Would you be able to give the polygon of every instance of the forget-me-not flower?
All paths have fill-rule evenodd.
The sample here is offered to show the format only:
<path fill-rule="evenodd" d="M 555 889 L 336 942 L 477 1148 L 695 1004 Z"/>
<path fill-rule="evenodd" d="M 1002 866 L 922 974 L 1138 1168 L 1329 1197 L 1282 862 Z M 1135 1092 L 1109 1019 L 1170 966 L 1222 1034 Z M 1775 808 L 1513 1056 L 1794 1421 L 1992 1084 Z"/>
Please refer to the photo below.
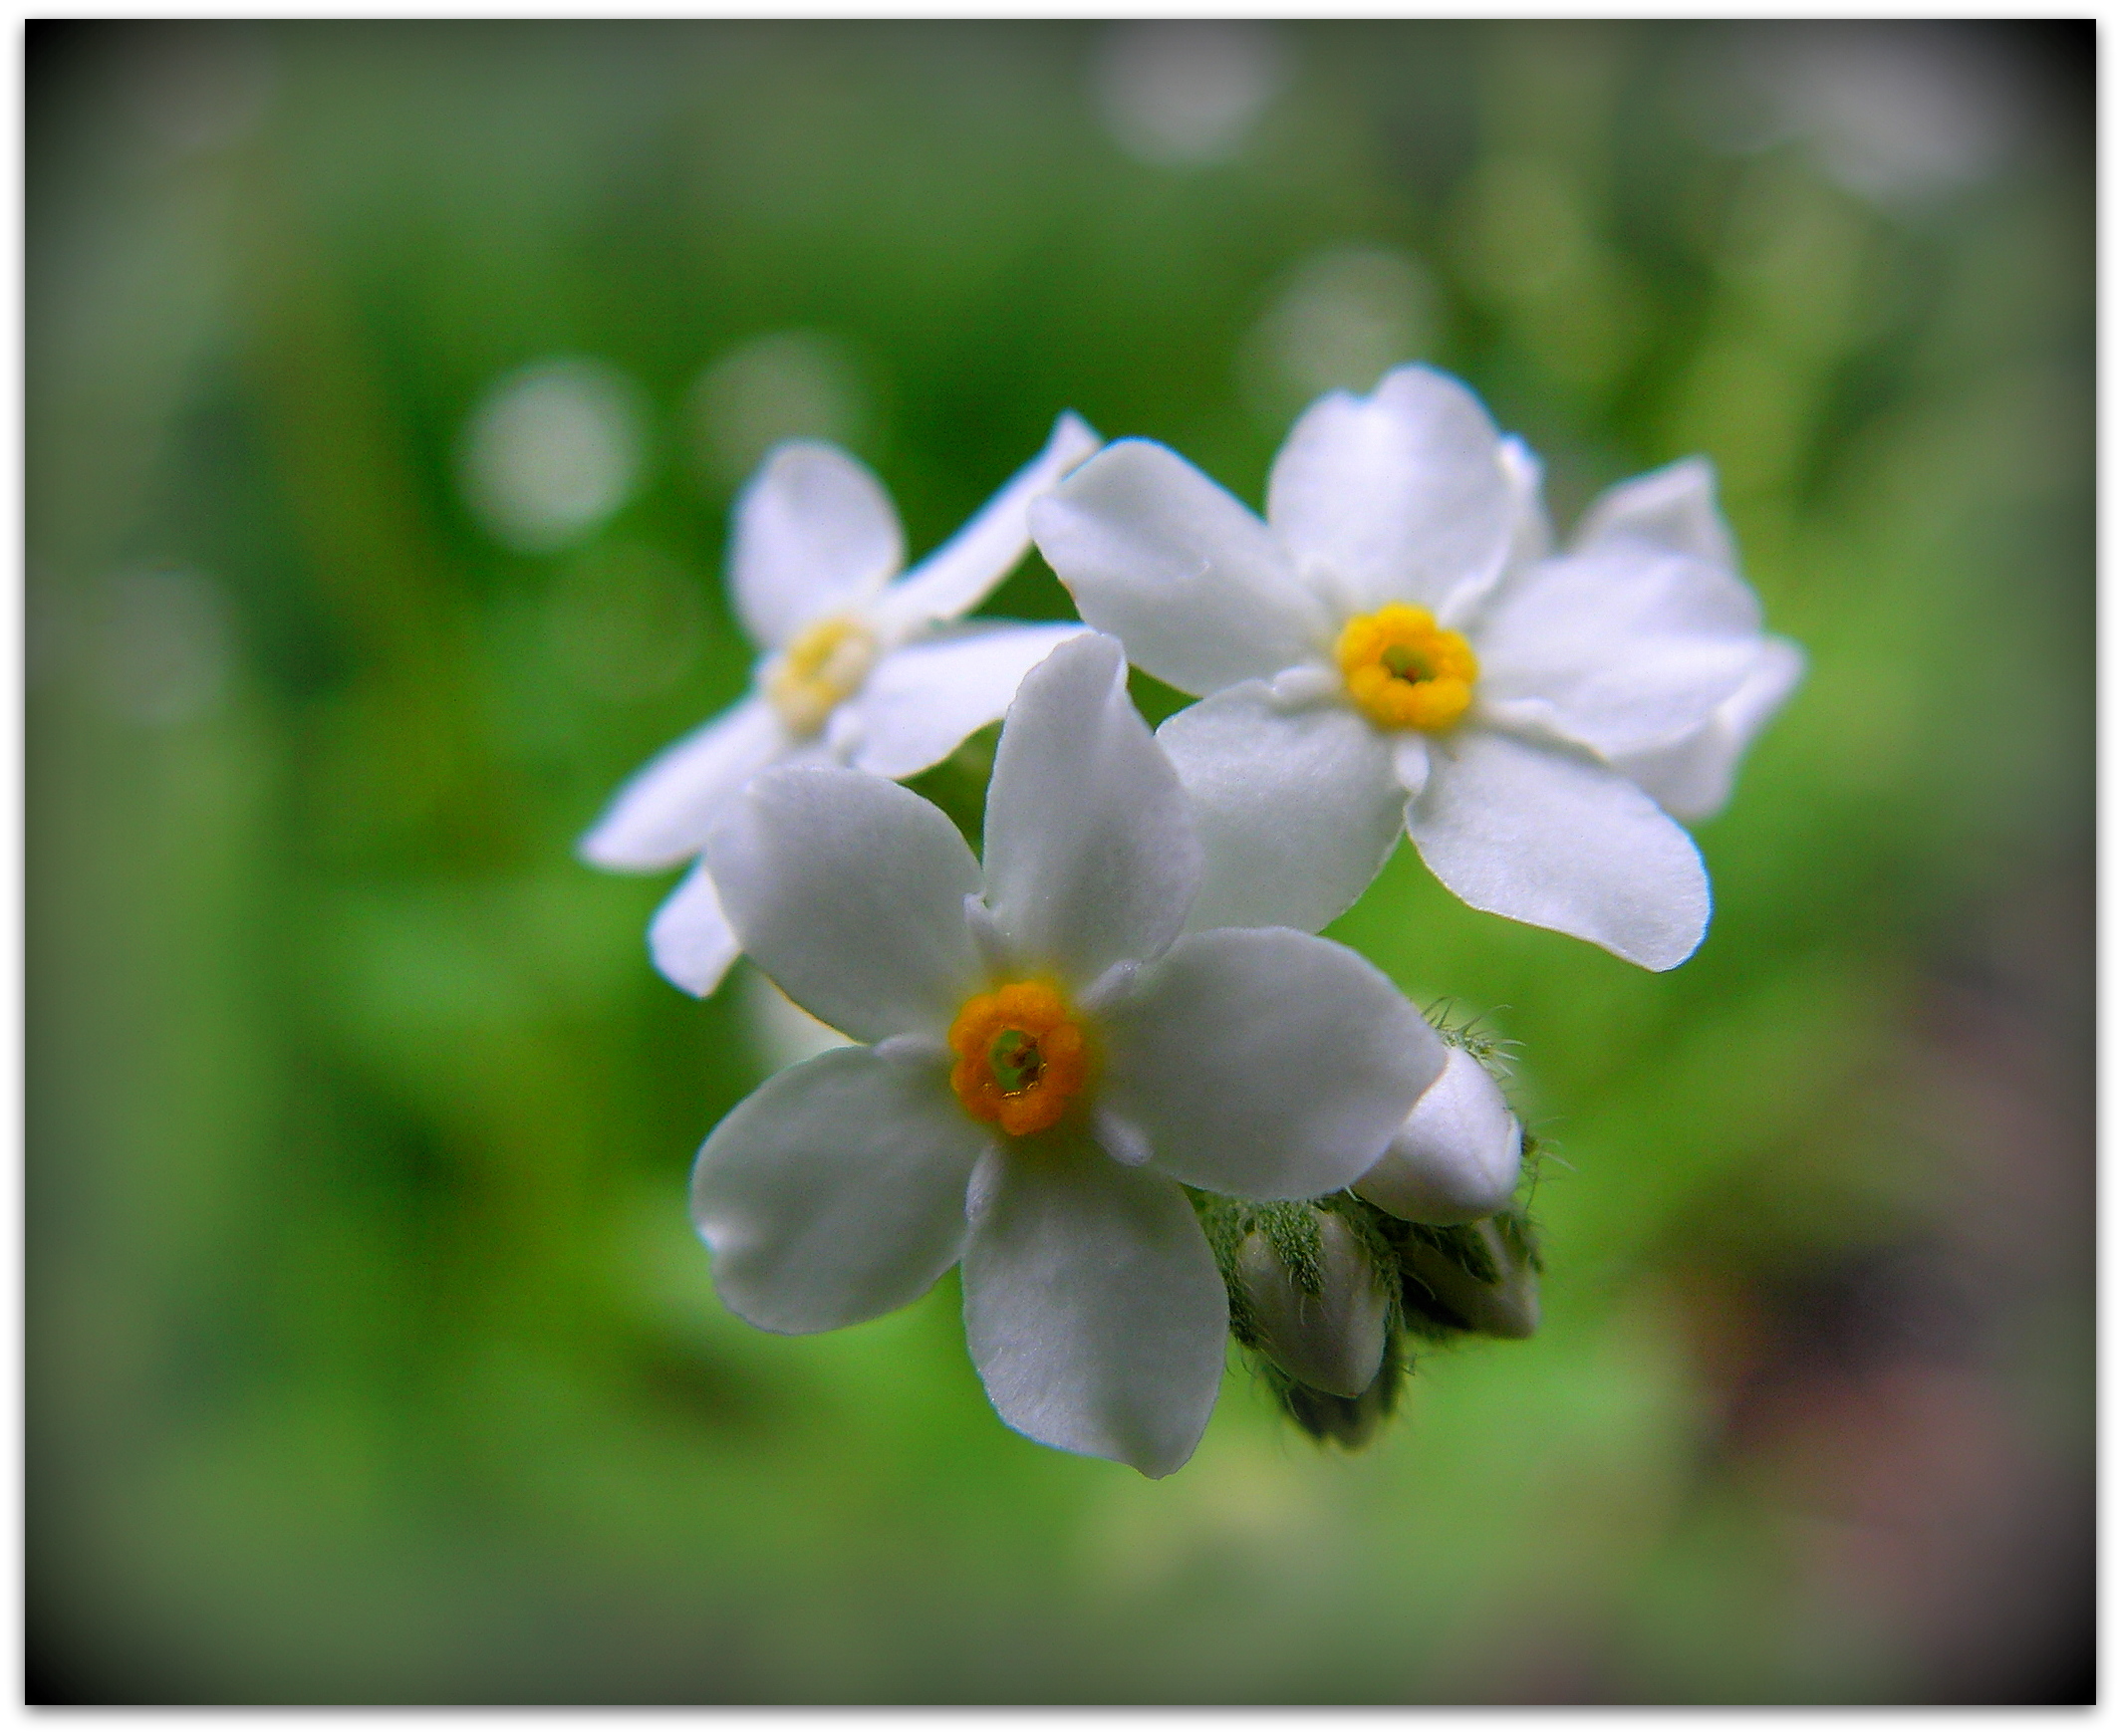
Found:
<path fill-rule="evenodd" d="M 1091 625 L 1120 636 L 1137 665 L 1203 701 L 1169 718 L 1160 733 L 1193 801 L 1207 862 L 1194 923 L 1285 923 L 1314 932 L 1347 907 L 1377 874 L 1403 827 L 1437 876 L 1472 906 L 1582 937 L 1653 970 L 1675 966 L 1700 944 L 1711 908 L 1707 875 L 1693 841 L 1671 816 L 1704 813 L 1723 799 L 1736 755 L 1795 682 L 1802 655 L 1762 633 L 1757 600 L 1734 572 L 1704 463 L 1679 464 L 1608 492 L 1565 554 L 1547 553 L 1536 463 L 1459 382 L 1427 367 L 1401 367 L 1366 397 L 1331 392 L 1300 417 L 1272 466 L 1264 522 L 1169 448 L 1139 439 L 1111 444 L 1031 508 L 1035 539 Z"/>
<path fill-rule="evenodd" d="M 846 1326 L 910 1304 L 961 1260 L 967 1347 L 1002 1420 L 1033 1439 L 1166 1475 L 1192 1455 L 1220 1383 L 1228 1319 L 1225 1285 L 1182 1183 L 1247 1199 L 1302 1199 L 1342 1189 L 1371 1167 L 1446 1059 L 1436 1033 L 1380 972 L 1344 946 L 1285 928 L 1183 931 L 1200 878 L 1200 851 L 1177 774 L 1127 696 L 1124 652 L 1111 637 L 1086 634 L 1057 648 L 1025 678 L 1004 723 L 989 789 L 982 862 L 940 811 L 901 786 L 849 769 L 810 764 L 764 771 L 730 804 L 705 853 L 733 929 L 752 960 L 809 1013 L 857 1040 L 777 1074 L 727 1116 L 698 1154 L 691 1201 L 723 1301 L 764 1329 L 801 1334 Z"/>
<path fill-rule="evenodd" d="M 658 755 L 623 788 L 579 847 L 585 860 L 604 868 L 647 872 L 694 860 L 724 810 L 753 774 L 775 763 L 837 763 L 892 779 L 910 777 L 945 759 L 968 735 L 1001 717 L 1024 672 L 1082 626 L 1077 623 L 958 622 L 1007 576 L 1028 549 L 1027 504 L 1097 449 L 1097 436 L 1078 416 L 1064 413 L 1045 447 L 950 540 L 907 572 L 903 532 L 891 502 L 870 471 L 839 448 L 819 442 L 785 442 L 770 453 L 741 493 L 735 507 L 728 574 L 738 617 L 763 653 L 748 697 Z M 697 996 L 711 992 L 740 951 L 706 865 L 699 863 L 659 910 L 650 929 L 651 952 L 664 976 Z"/>

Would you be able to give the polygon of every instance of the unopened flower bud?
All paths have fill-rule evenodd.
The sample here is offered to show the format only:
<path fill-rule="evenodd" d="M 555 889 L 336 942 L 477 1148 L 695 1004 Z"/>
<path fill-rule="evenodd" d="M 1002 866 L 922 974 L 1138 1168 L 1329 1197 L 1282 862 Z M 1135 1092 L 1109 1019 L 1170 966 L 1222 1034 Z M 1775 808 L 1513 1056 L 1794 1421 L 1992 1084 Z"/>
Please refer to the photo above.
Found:
<path fill-rule="evenodd" d="M 1364 1447 L 1395 1409 L 1407 1374 L 1398 1332 L 1388 1329 L 1384 1355 L 1374 1378 L 1361 1394 L 1352 1398 L 1324 1392 L 1290 1379 L 1275 1390 L 1277 1402 L 1288 1417 L 1317 1440 L 1332 1440 L 1350 1450 Z"/>
<path fill-rule="evenodd" d="M 1293 1265 L 1262 1230 L 1250 1232 L 1238 1249 L 1236 1266 L 1259 1346 L 1286 1374 L 1303 1385 L 1344 1398 L 1359 1398 L 1377 1377 L 1385 1348 L 1391 1293 L 1357 1232 L 1338 1213 L 1313 1211 L 1317 1234 L 1315 1257 Z"/>
<path fill-rule="evenodd" d="M 1472 1053 L 1451 1047 L 1444 1070 L 1417 1102 L 1377 1164 L 1354 1183 L 1355 1192 L 1388 1213 L 1413 1223 L 1466 1224 L 1507 1208 L 1516 1185 L 1522 1154 L 1522 1129 L 1495 1082 Z"/>
<path fill-rule="evenodd" d="M 1404 1296 L 1410 1317 L 1421 1316 L 1447 1327 L 1504 1339 L 1528 1339 L 1538 1327 L 1539 1311 L 1536 1258 L 1521 1219 L 1507 1220 L 1489 1217 L 1452 1234 L 1468 1238 L 1473 1245 L 1453 1252 L 1448 1244 L 1411 1238 L 1399 1251 L 1405 1281 Z"/>

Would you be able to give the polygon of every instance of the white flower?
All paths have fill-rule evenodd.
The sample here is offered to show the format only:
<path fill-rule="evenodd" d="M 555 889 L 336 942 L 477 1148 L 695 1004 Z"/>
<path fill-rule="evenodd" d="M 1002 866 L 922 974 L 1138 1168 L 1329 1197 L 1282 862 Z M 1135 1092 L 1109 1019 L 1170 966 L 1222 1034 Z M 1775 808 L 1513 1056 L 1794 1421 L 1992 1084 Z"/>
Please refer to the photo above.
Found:
<path fill-rule="evenodd" d="M 1479 1061 L 1463 1049 L 1452 1047 L 1442 1074 L 1418 1101 L 1376 1164 L 1352 1185 L 1356 1193 L 1392 1215 L 1414 1222 L 1446 1224 L 1467 1223 L 1507 1208 L 1515 1189 L 1522 1157 L 1522 1129 L 1499 1088 Z"/>
<path fill-rule="evenodd" d="M 1793 684 L 1802 659 L 1793 646 L 1761 636 L 1756 599 L 1732 571 L 1706 464 L 1684 463 L 1616 488 L 1595 505 L 1567 555 L 1546 557 L 1536 463 L 1458 381 L 1422 366 L 1392 372 L 1368 398 L 1332 392 L 1301 416 L 1272 466 L 1265 523 L 1169 449 L 1140 439 L 1116 442 L 1032 507 L 1033 534 L 1090 624 L 1121 637 L 1136 664 L 1204 701 L 1171 717 L 1160 732 L 1194 805 L 1208 864 L 1195 924 L 1279 922 L 1315 931 L 1355 900 L 1381 868 L 1403 824 L 1437 876 L 1472 906 L 1579 936 L 1653 969 L 1671 968 L 1696 949 L 1709 918 L 1709 883 L 1695 845 L 1653 797 L 1695 814 L 1722 798 L 1738 751 Z"/>
<path fill-rule="evenodd" d="M 727 806 L 754 773 L 779 761 L 839 763 L 892 779 L 909 777 L 946 758 L 966 736 L 1001 716 L 1025 671 L 1081 628 L 1080 624 L 953 623 L 1004 579 L 1029 547 L 1026 505 L 1097 448 L 1097 436 L 1078 416 L 1062 414 L 1046 446 L 951 539 L 903 576 L 904 539 L 892 504 L 870 471 L 838 448 L 815 442 L 787 442 L 770 453 L 735 503 L 729 577 L 740 620 L 766 652 L 756 667 L 751 695 L 660 754 L 624 786 L 579 848 L 586 861 L 607 868 L 654 871 L 694 859 Z M 698 996 L 712 992 L 739 951 L 706 867 L 700 863 L 659 910 L 649 933 L 656 964 L 672 982 Z"/>
<path fill-rule="evenodd" d="M 1199 876 L 1199 852 L 1177 776 L 1127 697 L 1121 646 L 1088 633 L 1060 647 L 1027 676 L 1008 713 L 990 785 L 983 866 L 940 812 L 901 786 L 840 767 L 776 767 L 752 781 L 706 849 L 743 949 L 803 1008 L 864 1046 L 834 1050 L 776 1076 L 735 1109 L 704 1143 L 693 1177 L 692 1206 L 724 1303 L 752 1324 L 778 1332 L 829 1331 L 908 1305 L 961 1258 L 968 1348 L 1003 1421 L 1036 1440 L 1166 1474 L 1190 1457 L 1211 1409 L 1223 1362 L 1227 1293 L 1180 1182 L 1252 1199 L 1306 1198 L 1344 1187 L 1370 1166 L 1444 1061 L 1440 1040 L 1382 975 L 1346 947 L 1281 928 L 1181 934 Z"/>

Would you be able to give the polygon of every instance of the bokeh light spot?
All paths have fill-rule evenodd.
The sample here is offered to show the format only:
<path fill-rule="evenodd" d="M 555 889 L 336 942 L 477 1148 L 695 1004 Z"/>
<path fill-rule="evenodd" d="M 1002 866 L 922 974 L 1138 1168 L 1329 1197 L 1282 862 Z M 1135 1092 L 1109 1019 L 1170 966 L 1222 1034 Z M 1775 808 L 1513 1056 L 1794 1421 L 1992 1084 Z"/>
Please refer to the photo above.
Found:
<path fill-rule="evenodd" d="M 1162 166 L 1193 166 L 1221 162 L 1236 156 L 1286 82 L 1285 54 L 1280 38 L 1266 26 L 1250 22 L 1165 21 L 1115 25 L 1102 40 L 1093 75 L 1100 109 L 1109 131 L 1121 148 L 1141 161 Z"/>
<path fill-rule="evenodd" d="M 689 417 L 699 477 L 712 495 L 738 486 L 772 445 L 787 439 L 810 438 L 858 449 L 871 444 L 879 421 L 861 364 L 849 344 L 826 334 L 789 330 L 750 340 L 723 355 L 701 372 L 691 392 Z"/>
<path fill-rule="evenodd" d="M 1238 365 L 1250 399 L 1267 428 L 1284 427 L 1290 416 L 1322 392 L 1337 388 L 1367 391 L 1394 366 L 1426 356 L 1435 344 L 1437 296 L 1428 272 L 1412 254 L 1387 246 L 1351 243 L 1323 248 L 1296 262 L 1271 291 L 1268 307 L 1243 344 Z"/>
<path fill-rule="evenodd" d="M 520 552 L 539 553 L 561 548 L 598 526 L 625 504 L 639 480 L 645 453 L 644 419 L 637 391 L 626 377 L 603 362 L 561 357 L 536 363 L 505 377 L 490 389 L 466 427 L 463 482 L 470 505 L 492 536 Z"/>
<path fill-rule="evenodd" d="M 231 652 L 227 603 L 219 586 L 200 572 L 181 568 L 158 568 L 119 575 L 108 582 L 91 675 L 96 689 L 113 711 L 135 722 L 158 728 L 184 722 L 210 711 L 222 696 Z"/>

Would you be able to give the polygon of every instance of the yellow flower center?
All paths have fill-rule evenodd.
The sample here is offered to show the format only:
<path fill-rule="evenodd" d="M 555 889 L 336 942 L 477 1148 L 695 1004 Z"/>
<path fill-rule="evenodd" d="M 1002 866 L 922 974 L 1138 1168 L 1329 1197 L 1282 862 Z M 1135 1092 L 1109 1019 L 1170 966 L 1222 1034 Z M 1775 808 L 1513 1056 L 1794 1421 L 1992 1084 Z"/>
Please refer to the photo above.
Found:
<path fill-rule="evenodd" d="M 979 1120 L 997 1123 L 1010 1135 L 1040 1132 L 1058 1121 L 1089 1080 L 1090 1060 L 1084 1032 L 1062 994 L 1050 983 L 1035 980 L 1008 984 L 966 1000 L 948 1031 L 947 1042 L 957 1058 L 951 1073 L 951 1087 L 968 1114 Z"/>
<path fill-rule="evenodd" d="M 1393 603 L 1374 614 L 1350 618 L 1342 629 L 1335 651 L 1350 694 L 1360 710 L 1387 729 L 1445 730 L 1455 725 L 1468 708 L 1478 670 L 1477 660 L 1463 635 L 1438 626 L 1430 610 Z"/>
<path fill-rule="evenodd" d="M 831 617 L 811 623 L 800 632 L 767 670 L 764 682 L 766 695 L 791 733 L 804 737 L 818 733 L 835 708 L 863 684 L 879 651 L 875 635 L 865 622 L 853 617 Z"/>

